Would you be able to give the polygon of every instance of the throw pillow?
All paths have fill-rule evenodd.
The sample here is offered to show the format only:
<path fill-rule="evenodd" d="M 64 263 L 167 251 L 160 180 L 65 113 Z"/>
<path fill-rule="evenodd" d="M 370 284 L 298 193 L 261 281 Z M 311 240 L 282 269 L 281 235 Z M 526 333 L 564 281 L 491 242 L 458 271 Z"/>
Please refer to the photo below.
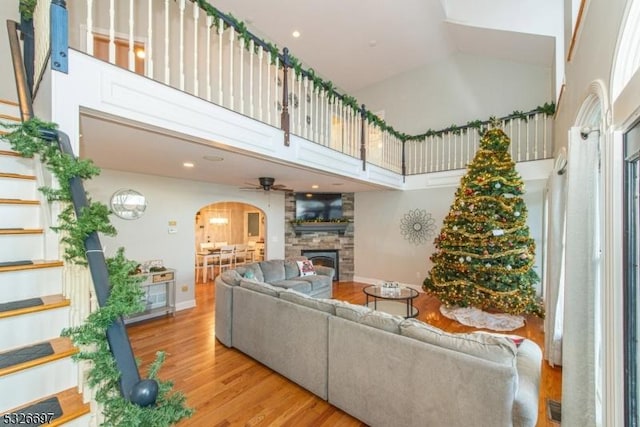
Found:
<path fill-rule="evenodd" d="M 313 264 L 311 260 L 304 260 L 300 261 L 297 261 L 298 267 L 300 271 L 300 276 L 316 275 L 315 274 L 315 270 Z"/>
<path fill-rule="evenodd" d="M 254 279 L 255 277 L 255 275 L 253 271 L 251 270 L 247 270 L 244 274 L 244 276 L 243 277 L 247 279 Z"/>

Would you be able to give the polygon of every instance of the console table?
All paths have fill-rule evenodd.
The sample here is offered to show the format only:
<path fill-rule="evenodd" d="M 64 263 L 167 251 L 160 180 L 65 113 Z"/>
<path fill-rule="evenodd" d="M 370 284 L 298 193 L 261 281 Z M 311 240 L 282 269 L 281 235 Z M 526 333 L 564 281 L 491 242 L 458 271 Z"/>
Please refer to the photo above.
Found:
<path fill-rule="evenodd" d="M 161 271 L 145 273 L 138 275 L 146 278 L 140 284 L 144 292 L 145 310 L 139 313 L 133 314 L 123 319 L 126 324 L 151 318 L 169 314 L 175 314 L 175 278 L 176 270 L 172 269 L 166 269 Z"/>

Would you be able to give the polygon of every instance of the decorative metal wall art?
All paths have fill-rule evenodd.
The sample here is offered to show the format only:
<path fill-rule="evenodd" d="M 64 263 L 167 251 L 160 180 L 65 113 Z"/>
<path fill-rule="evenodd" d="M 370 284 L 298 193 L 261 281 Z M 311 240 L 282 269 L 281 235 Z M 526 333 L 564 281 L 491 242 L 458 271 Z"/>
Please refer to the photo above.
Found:
<path fill-rule="evenodd" d="M 418 245 L 426 243 L 435 233 L 435 222 L 430 213 L 428 213 L 423 209 L 415 209 L 407 212 L 401 220 L 400 223 L 400 228 L 402 236 L 411 243 Z"/>

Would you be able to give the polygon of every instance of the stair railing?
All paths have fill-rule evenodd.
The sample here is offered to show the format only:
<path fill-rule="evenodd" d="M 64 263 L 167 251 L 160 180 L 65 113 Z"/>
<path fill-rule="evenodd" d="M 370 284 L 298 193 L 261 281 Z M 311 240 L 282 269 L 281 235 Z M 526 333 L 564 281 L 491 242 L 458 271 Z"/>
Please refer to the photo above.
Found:
<path fill-rule="evenodd" d="M 136 401 L 136 397 L 144 398 L 144 402 L 155 401 L 158 391 L 158 383 L 154 380 L 141 380 L 129 338 L 122 317 L 110 325 L 106 332 L 110 350 L 121 374 L 120 381 L 120 392 L 125 399 L 137 404 L 144 403 Z M 18 34 L 20 27 L 15 21 L 7 20 L 7 26 L 21 116 L 23 122 L 33 118 L 33 109 L 31 93 L 27 80 Z M 98 302 L 101 307 L 106 305 L 110 294 L 109 275 L 103 249 L 99 239 L 98 233 L 94 231 L 86 237 L 85 242 L 86 255 Z M 72 177 L 69 182 L 72 201 L 76 216 L 80 217 L 84 208 L 88 207 L 88 201 L 82 181 L 79 177 Z M 75 157 L 68 135 L 63 132 L 55 130 L 43 129 L 41 133 L 42 138 L 56 144 L 62 153 Z"/>

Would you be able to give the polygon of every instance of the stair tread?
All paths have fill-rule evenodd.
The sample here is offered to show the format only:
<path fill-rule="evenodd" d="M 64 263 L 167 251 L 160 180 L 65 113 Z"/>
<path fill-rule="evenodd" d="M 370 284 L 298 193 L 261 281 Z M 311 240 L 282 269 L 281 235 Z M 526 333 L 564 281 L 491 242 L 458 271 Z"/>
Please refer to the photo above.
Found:
<path fill-rule="evenodd" d="M 44 424 L 48 426 L 60 426 L 72 420 L 80 417 L 90 412 L 90 408 L 89 404 L 83 402 L 82 394 L 78 392 L 77 388 L 70 388 L 53 395 L 43 397 L 39 399 L 8 411 L 1 415 L 18 412 L 22 409 L 44 400 L 57 397 L 61 407 L 62 407 L 62 415 L 48 423 Z"/>
<path fill-rule="evenodd" d="M 0 204 L 19 204 L 36 205 L 41 204 L 39 200 L 16 199 L 12 198 L 0 198 Z"/>
<path fill-rule="evenodd" d="M 22 157 L 29 158 L 24 156 L 20 153 L 15 151 L 9 150 L 1 150 L 0 148 L 0 155 L 5 156 L 18 157 Z"/>
<path fill-rule="evenodd" d="M 23 180 L 34 180 L 37 178 L 33 175 L 27 175 L 23 174 L 13 173 L 0 172 L 0 178 L 25 179 Z"/>
<path fill-rule="evenodd" d="M 63 262 L 59 260 L 32 260 L 32 264 L 28 264 L 5 266 L 0 266 L 0 273 L 6 272 L 35 269 L 50 268 L 60 267 L 63 266 Z"/>
<path fill-rule="evenodd" d="M 11 100 L 5 99 L 0 98 L 0 104 L 4 104 L 13 106 L 18 107 L 19 107 L 19 103 L 15 101 Z"/>
<path fill-rule="evenodd" d="M 70 305 L 70 301 L 62 295 L 58 294 L 59 295 L 54 295 L 42 296 L 41 299 L 43 300 L 44 304 L 0 312 L 0 319 L 32 313 L 42 311 L 68 306 Z"/>
<path fill-rule="evenodd" d="M 43 229 L 35 228 L 0 228 L 0 235 L 5 235 L 28 234 L 41 234 L 43 233 Z"/>
<path fill-rule="evenodd" d="M 47 363 L 65 358 L 77 353 L 78 349 L 75 347 L 70 339 L 66 337 L 58 337 L 42 343 L 35 343 L 21 348 L 30 347 L 36 344 L 50 343 L 53 353 L 13 365 L 2 368 L 0 368 L 0 377 Z M 0 353 L 0 358 L 4 354 L 8 352 Z M 18 349 L 8 350 L 13 351 Z"/>
<path fill-rule="evenodd" d="M 8 120 L 10 121 L 21 122 L 21 120 L 19 117 L 13 116 L 6 114 L 1 114 L 0 112 L 0 119 Z"/>

